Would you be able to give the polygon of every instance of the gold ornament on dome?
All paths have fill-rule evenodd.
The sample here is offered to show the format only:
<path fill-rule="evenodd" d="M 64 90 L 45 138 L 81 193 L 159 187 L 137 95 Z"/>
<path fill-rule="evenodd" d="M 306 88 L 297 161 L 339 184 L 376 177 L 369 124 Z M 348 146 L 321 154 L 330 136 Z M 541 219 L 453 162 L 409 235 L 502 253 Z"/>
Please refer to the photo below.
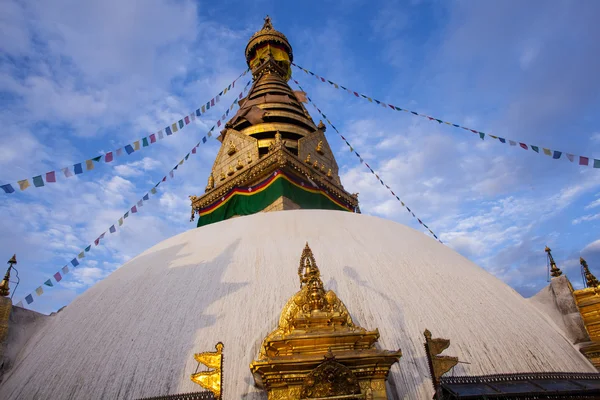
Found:
<path fill-rule="evenodd" d="M 230 141 L 229 144 L 227 153 L 230 157 L 231 156 L 237 152 L 237 148 L 233 142 L 234 141 Z"/>
<path fill-rule="evenodd" d="M 205 192 L 207 192 L 213 189 L 214 187 L 214 179 L 212 171 L 211 174 L 209 176 L 208 182 L 206 188 L 205 187 Z"/>
<path fill-rule="evenodd" d="M 551 249 L 547 246 L 545 248 L 550 265 L 550 275 L 553 277 L 558 277 L 562 275 L 562 271 L 558 268 L 551 253 Z"/>
<path fill-rule="evenodd" d="M 241 170 L 244 166 L 241 160 L 242 159 L 238 159 L 238 161 L 236 167 L 237 170 Z"/>
<path fill-rule="evenodd" d="M 223 171 L 220 176 L 220 180 L 222 181 L 226 179 L 226 175 Z"/>
<path fill-rule="evenodd" d="M 217 352 L 206 352 L 194 354 L 194 357 L 199 364 L 202 364 L 209 368 L 209 370 L 195 373 L 191 375 L 191 380 L 204 388 L 209 390 L 214 393 L 215 397 L 218 399 L 222 399 L 222 381 L 223 351 L 224 345 L 219 341 L 215 346 Z"/>
<path fill-rule="evenodd" d="M 308 154 L 304 161 L 306 162 L 304 163 L 310 164 L 311 162 L 311 156 L 312 155 Z"/>
<path fill-rule="evenodd" d="M 457 357 L 449 356 L 440 356 L 441 353 L 450 346 L 450 340 L 441 338 L 432 338 L 432 334 L 427 328 L 424 332 L 425 342 L 425 348 L 433 384 L 436 391 L 440 381 L 441 376 L 449 371 L 459 362 Z"/>
<path fill-rule="evenodd" d="M 232 166 L 229 166 L 229 168 L 227 174 L 229 176 L 233 175 L 235 172 Z"/>
<path fill-rule="evenodd" d="M 320 154 L 323 154 L 323 142 L 324 141 L 320 140 L 317 145 L 315 151 Z"/>

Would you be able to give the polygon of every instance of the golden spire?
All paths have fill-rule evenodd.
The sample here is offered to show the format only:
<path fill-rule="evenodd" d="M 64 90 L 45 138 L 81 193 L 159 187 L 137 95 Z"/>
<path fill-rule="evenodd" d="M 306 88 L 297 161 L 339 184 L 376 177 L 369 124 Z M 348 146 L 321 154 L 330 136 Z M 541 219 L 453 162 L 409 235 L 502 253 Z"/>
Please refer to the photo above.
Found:
<path fill-rule="evenodd" d="M 555 262 L 551 253 L 551 249 L 547 246 L 546 245 L 545 251 L 547 254 L 548 259 L 550 263 L 551 268 L 550 271 L 550 275 L 553 277 L 558 277 L 562 275 L 562 274 L 561 270 L 557 267 Z"/>
<path fill-rule="evenodd" d="M 16 254 L 12 256 L 12 257 L 8 262 L 9 266 L 7 270 L 4 278 L 0 283 L 0 296 L 9 296 L 10 292 L 9 284 L 10 280 L 10 271 L 13 267 L 14 264 L 17 264 L 16 258 Z"/>
<path fill-rule="evenodd" d="M 581 257 L 580 258 L 580 263 L 582 267 L 586 281 L 586 287 L 596 287 L 600 286 L 600 283 L 595 276 L 591 273 L 589 269 L 586 261 Z"/>

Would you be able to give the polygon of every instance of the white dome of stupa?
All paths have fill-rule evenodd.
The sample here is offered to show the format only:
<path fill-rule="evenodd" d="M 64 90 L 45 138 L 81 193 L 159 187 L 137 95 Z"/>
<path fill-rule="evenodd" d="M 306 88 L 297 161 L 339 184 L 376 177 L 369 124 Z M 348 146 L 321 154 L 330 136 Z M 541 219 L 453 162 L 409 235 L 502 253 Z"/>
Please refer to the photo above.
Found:
<path fill-rule="evenodd" d="M 189 379 L 197 365 L 193 353 L 213 350 L 216 342 L 224 342 L 224 399 L 266 399 L 266 392 L 256 388 L 248 364 L 257 357 L 263 338 L 276 327 L 283 305 L 299 288 L 297 272 L 299 258 L 307 241 L 312 249 L 326 289 L 333 289 L 348 308 L 355 323 L 369 330 L 379 329 L 381 348 L 403 351 L 400 361 L 392 367 L 388 381 L 389 398 L 431 399 L 433 392 L 422 335 L 427 327 L 435 336 L 450 339 L 452 345 L 443 353 L 464 360 L 452 371 L 456 375 L 471 375 L 543 371 L 596 372 L 590 363 L 573 346 L 557 326 L 509 286 L 444 245 L 408 227 L 375 217 L 338 211 L 298 210 L 256 214 L 232 219 L 191 230 L 161 242 L 130 261 L 73 301 L 68 307 L 50 318 L 27 344 L 4 379 L 1 389 L 2 399 L 130 399 L 203 390 Z"/>

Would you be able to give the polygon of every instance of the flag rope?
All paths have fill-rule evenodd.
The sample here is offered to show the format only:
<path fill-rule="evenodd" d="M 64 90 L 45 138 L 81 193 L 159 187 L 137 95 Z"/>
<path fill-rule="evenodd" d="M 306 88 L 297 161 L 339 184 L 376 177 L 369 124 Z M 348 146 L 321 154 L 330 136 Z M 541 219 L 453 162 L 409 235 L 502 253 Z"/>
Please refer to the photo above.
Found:
<path fill-rule="evenodd" d="M 247 69 L 219 93 L 206 103 L 202 105 L 194 111 L 177 121 L 154 133 L 114 150 L 107 152 L 104 154 L 73 165 L 55 170 L 26 179 L 18 181 L 14 184 L 9 183 L 0 185 L 0 188 L 7 194 L 11 194 L 16 192 L 15 188 L 19 188 L 22 192 L 31 186 L 30 179 L 34 187 L 42 187 L 49 183 L 55 183 L 61 171 L 65 178 L 67 178 L 93 170 L 95 164 L 101 162 L 108 163 L 112 162 L 115 158 L 125 154 L 129 155 L 153 144 L 164 138 L 165 136 L 170 136 L 188 125 L 198 117 L 202 116 L 212 107 L 220 101 L 220 97 L 235 87 L 235 82 L 245 75 L 249 71 Z"/>
<path fill-rule="evenodd" d="M 346 144 L 349 148 L 351 152 L 357 156 L 361 164 L 364 164 L 370 171 L 378 180 L 382 186 L 385 186 L 388 190 L 401 204 L 419 223 L 421 225 L 425 227 L 433 237 L 441 243 L 443 243 L 435 233 L 419 218 L 415 214 L 394 192 L 381 178 L 369 165 L 360 155 L 343 135 L 339 131 L 332 123 L 327 117 L 316 105 L 307 94 L 306 94 L 306 98 L 317 111 L 337 133 Z M 293 80 L 302 92 L 306 93 L 299 83 L 295 78 Z"/>
<path fill-rule="evenodd" d="M 174 171 L 186 161 L 190 156 L 197 153 L 196 149 L 202 144 L 206 143 L 207 139 L 213 136 L 213 132 L 215 128 L 221 125 L 221 121 L 225 121 L 229 113 L 243 96 L 251 82 L 250 80 L 246 85 L 223 115 L 201 139 L 168 173 L 148 192 L 129 209 L 118 221 L 113 224 L 86 247 L 73 259 L 53 275 L 55 283 L 60 282 L 65 274 L 69 273 L 69 266 L 76 267 L 81 263 L 78 261 L 85 257 L 85 253 L 89 252 L 92 248 L 100 245 L 101 240 L 105 237 L 106 233 L 114 234 L 117 230 L 117 226 L 121 227 L 129 216 L 137 213 L 144 203 L 150 199 L 150 194 L 155 195 L 157 192 L 157 188 L 161 183 L 166 181 L 168 176 L 174 179 Z M 44 292 L 43 285 L 50 287 L 55 286 L 51 277 L 41 285 L 22 299 L 16 305 L 23 308 L 23 300 L 29 305 L 34 302 L 33 293 L 40 297 Z"/>
<path fill-rule="evenodd" d="M 503 144 L 509 143 L 510 146 L 520 147 L 524 150 L 530 149 L 538 154 L 542 153 L 555 159 L 560 159 L 563 153 L 570 162 L 574 162 L 577 158 L 579 166 L 593 166 L 593 168 L 600 168 L 600 159 L 595 159 L 591 157 L 580 156 L 573 154 L 516 141 L 511 139 L 504 138 L 480 131 L 424 114 L 419 113 L 390 104 L 378 100 L 347 88 L 318 75 L 296 64 L 291 64 L 308 74 L 313 76 L 322 83 L 328 83 L 337 89 L 341 88 L 348 93 L 358 98 L 361 98 L 373 103 L 373 102 L 387 109 L 402 111 L 421 117 L 426 118 L 430 121 L 435 121 L 440 124 L 444 124 L 471 132 L 478 135 L 482 141 L 487 136 Z"/>

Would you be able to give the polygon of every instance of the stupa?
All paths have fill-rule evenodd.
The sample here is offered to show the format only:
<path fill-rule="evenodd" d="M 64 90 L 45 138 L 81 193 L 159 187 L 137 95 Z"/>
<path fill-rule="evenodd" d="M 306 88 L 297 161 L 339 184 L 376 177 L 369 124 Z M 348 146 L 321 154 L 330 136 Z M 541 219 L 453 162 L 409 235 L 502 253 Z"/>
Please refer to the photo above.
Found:
<path fill-rule="evenodd" d="M 527 395 L 599 395 L 600 383 L 594 367 L 551 316 L 498 279 L 443 244 L 399 223 L 359 213 L 357 196 L 345 191 L 322 123 L 316 124 L 303 106 L 303 93 L 295 92 L 287 85 L 293 53 L 287 38 L 267 21 L 246 46 L 246 58 L 255 80 L 250 91 L 219 137 L 222 143 L 203 195 L 191 197 L 197 227 L 161 242 L 123 265 L 55 315 L 41 316 L 14 307 L 8 323 L 0 398 L 5 399 L 256 399 L 386 399 L 477 398 L 492 394 L 508 397 Z M 210 368 L 198 369 L 199 362 Z"/>

